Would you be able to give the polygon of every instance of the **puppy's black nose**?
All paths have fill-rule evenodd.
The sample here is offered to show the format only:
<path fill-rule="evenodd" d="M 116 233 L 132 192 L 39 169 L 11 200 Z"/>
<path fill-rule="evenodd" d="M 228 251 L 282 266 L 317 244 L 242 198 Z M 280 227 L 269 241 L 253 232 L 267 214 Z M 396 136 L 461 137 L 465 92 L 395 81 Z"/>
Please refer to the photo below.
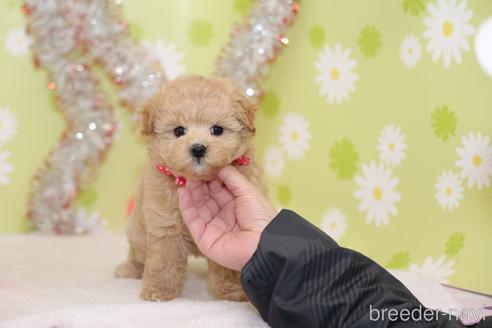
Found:
<path fill-rule="evenodd" d="M 190 148 L 190 152 L 193 157 L 200 158 L 204 156 L 206 154 L 207 148 L 205 145 L 201 144 L 192 144 Z"/>

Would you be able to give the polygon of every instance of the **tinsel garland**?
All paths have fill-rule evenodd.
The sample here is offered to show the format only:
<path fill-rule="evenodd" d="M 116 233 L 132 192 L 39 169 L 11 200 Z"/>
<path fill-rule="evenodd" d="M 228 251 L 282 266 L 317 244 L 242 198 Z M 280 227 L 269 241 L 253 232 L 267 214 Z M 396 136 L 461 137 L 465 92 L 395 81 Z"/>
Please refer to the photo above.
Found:
<path fill-rule="evenodd" d="M 27 20 L 27 29 L 33 39 L 34 64 L 47 70 L 49 80 L 47 86 L 53 92 L 67 123 L 67 128 L 58 145 L 48 157 L 44 166 L 33 179 L 32 191 L 28 206 L 28 215 L 39 231 L 59 234 L 88 233 L 95 224 L 95 217 L 74 208 L 73 202 L 85 185 L 91 181 L 111 144 L 116 126 L 111 106 L 106 100 L 106 96 L 98 86 L 98 80 L 91 70 L 96 65 L 103 68 L 118 87 L 120 100 L 134 112 L 165 82 L 165 75 L 154 56 L 132 40 L 128 31 L 128 25 L 121 17 L 121 0 L 28 0 L 23 7 Z M 283 34 L 299 9 L 298 5 L 290 0 L 261 0 L 256 3 L 247 19 L 236 27 L 217 62 L 215 74 L 235 79 L 247 96 L 257 99 L 260 95 L 259 83 L 282 46 L 287 44 L 288 40 Z"/>
<path fill-rule="evenodd" d="M 142 47 L 135 44 L 129 35 L 127 25 L 120 17 L 120 0 L 105 1 L 97 0 L 28 0 L 22 8 L 27 17 L 27 29 L 33 39 L 34 65 L 43 67 L 47 71 L 49 80 L 47 87 L 53 92 L 66 120 L 67 127 L 57 147 L 49 155 L 43 168 L 38 172 L 33 180 L 32 191 L 28 206 L 28 216 L 39 230 L 43 232 L 62 234 L 73 233 L 88 233 L 91 227 L 87 223 L 91 216 L 81 217 L 86 212 L 76 211 L 72 203 L 84 186 L 91 181 L 106 152 L 111 145 L 116 126 L 111 106 L 107 101 L 107 97 L 98 86 L 98 80 L 92 71 L 92 67 L 97 64 L 105 70 L 119 87 L 119 97 L 126 104 L 135 110 L 156 91 L 164 80 L 164 75 L 156 60 L 147 54 Z"/>
<path fill-rule="evenodd" d="M 228 43 L 224 48 L 216 64 L 215 75 L 226 76 L 234 79 L 248 97 L 258 100 L 261 95 L 260 81 L 266 74 L 271 62 L 275 60 L 278 52 L 290 41 L 284 34 L 286 29 L 293 21 L 299 10 L 299 5 L 291 0 L 262 0 L 256 2 L 251 11 L 243 23 L 235 26 Z"/>

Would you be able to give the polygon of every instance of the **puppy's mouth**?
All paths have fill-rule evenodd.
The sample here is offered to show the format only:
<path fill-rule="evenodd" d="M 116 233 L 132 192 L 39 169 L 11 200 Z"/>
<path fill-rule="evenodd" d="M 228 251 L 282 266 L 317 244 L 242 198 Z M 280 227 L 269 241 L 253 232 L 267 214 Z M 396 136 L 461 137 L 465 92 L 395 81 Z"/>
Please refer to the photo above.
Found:
<path fill-rule="evenodd" d="M 199 158 L 193 157 L 192 156 L 191 163 L 191 168 L 196 174 L 200 175 L 205 174 L 209 167 L 209 165 L 206 161 L 206 158 L 204 157 Z"/>

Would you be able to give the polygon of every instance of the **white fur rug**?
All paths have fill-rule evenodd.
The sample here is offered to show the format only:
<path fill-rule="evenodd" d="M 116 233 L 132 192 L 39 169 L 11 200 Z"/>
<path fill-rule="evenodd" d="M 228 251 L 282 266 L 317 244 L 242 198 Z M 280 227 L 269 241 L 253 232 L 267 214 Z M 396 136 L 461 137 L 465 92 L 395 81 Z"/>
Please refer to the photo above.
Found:
<path fill-rule="evenodd" d="M 184 291 L 181 298 L 168 302 L 156 303 L 142 301 L 138 297 L 140 290 L 141 280 L 119 280 L 112 277 L 112 269 L 125 258 L 126 250 L 126 242 L 123 236 L 109 234 L 92 236 L 76 237 L 49 237 L 34 235 L 0 236 L 0 326 L 5 328 L 18 327 L 60 328 L 99 327 L 193 327 L 197 328 L 214 327 L 268 327 L 250 304 L 212 300 L 206 290 L 206 266 L 204 261 L 199 259 L 191 259 Z M 412 292 L 427 306 L 442 309 L 454 308 L 460 305 L 456 299 L 447 289 L 435 282 L 422 276 L 403 272 L 393 273 L 407 285 Z"/>

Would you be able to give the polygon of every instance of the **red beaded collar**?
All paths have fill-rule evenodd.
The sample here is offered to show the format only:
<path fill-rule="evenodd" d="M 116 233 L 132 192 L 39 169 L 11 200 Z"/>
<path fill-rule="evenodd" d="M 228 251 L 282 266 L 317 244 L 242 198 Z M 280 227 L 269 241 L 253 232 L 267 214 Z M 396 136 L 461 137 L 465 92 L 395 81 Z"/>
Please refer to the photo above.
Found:
<path fill-rule="evenodd" d="M 168 167 L 158 164 L 160 165 L 156 165 L 156 169 L 161 173 L 171 177 L 174 177 L 176 185 L 180 186 L 184 186 L 186 183 L 186 178 L 182 176 L 176 176 L 172 173 Z M 236 159 L 232 162 L 232 165 L 241 166 L 250 164 L 251 158 L 245 155 L 243 155 Z"/>

